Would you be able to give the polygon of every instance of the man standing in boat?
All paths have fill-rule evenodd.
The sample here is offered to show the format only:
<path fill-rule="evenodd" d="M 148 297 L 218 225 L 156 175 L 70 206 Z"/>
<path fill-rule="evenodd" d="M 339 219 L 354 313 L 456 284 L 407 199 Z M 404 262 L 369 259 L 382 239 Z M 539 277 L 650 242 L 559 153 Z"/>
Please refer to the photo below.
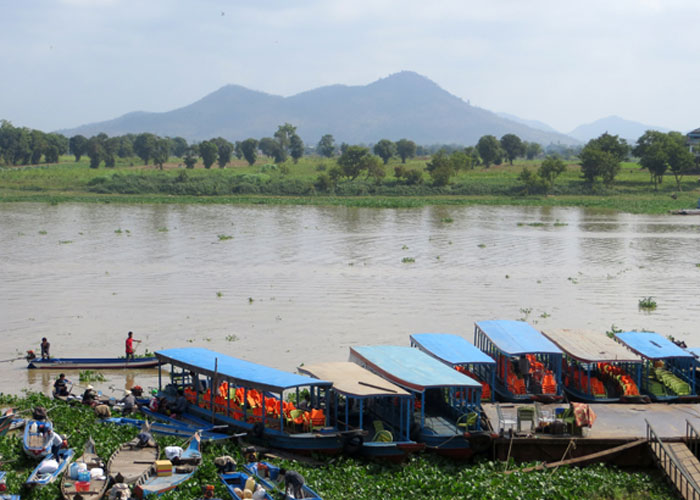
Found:
<path fill-rule="evenodd" d="M 126 351 L 126 360 L 134 360 L 134 351 L 133 342 L 141 343 L 141 340 L 133 339 L 133 332 L 129 330 L 128 335 L 125 343 Z"/>
<path fill-rule="evenodd" d="M 41 349 L 41 356 L 42 360 L 51 358 L 50 357 L 49 352 L 50 347 L 50 343 L 48 341 L 46 337 L 43 337 L 40 345 Z"/>

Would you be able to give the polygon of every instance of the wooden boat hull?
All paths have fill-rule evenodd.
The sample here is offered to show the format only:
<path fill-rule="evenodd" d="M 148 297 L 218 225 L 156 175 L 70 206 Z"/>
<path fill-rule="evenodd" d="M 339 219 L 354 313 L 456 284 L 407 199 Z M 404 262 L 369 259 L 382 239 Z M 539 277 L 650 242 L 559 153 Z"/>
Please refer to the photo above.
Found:
<path fill-rule="evenodd" d="M 158 361 L 156 357 L 148 357 L 146 358 L 136 358 L 132 360 L 127 360 L 124 358 L 58 358 L 42 359 L 38 358 L 30 361 L 27 368 L 32 369 L 59 369 L 63 370 L 78 369 L 135 369 L 152 368 L 158 365 Z"/>
<path fill-rule="evenodd" d="M 52 483 L 64 472 L 73 458 L 74 454 L 74 450 L 69 449 L 59 451 L 59 467 L 52 473 L 41 474 L 39 471 L 45 461 L 49 460 L 53 457 L 45 457 L 32 472 L 24 484 L 30 487 L 40 486 Z"/>
<path fill-rule="evenodd" d="M 399 462 L 403 461 L 410 455 L 424 450 L 426 447 L 425 443 L 419 443 L 412 441 L 376 442 L 372 441 L 370 442 L 364 442 L 360 451 L 361 455 L 367 458 L 373 458 Z"/>
<path fill-rule="evenodd" d="M 0 436 L 4 436 L 12 427 L 14 419 L 14 415 L 10 413 L 0 416 Z"/>
<path fill-rule="evenodd" d="M 219 478 L 226 488 L 231 498 L 235 500 L 243 500 L 235 491 L 236 488 L 243 490 L 245 489 L 245 484 L 250 476 L 249 474 L 241 472 L 231 472 L 227 473 L 222 473 L 218 474 Z M 267 490 L 264 498 L 267 500 L 273 500 L 273 498 Z"/>
<path fill-rule="evenodd" d="M 149 442 L 146 446 L 142 447 L 138 446 L 138 437 L 131 441 L 123 444 L 120 447 L 110 458 L 107 464 L 106 473 L 111 479 L 115 479 L 117 475 L 123 476 L 123 483 L 130 484 L 134 484 L 147 474 L 153 466 L 158 458 L 160 453 L 159 446 L 153 441 Z M 149 431 L 147 423 L 142 430 Z"/>
<path fill-rule="evenodd" d="M 267 462 L 253 462 L 243 465 L 243 470 L 253 476 L 256 481 L 260 483 L 267 492 L 271 494 L 275 491 L 284 490 L 284 481 L 278 482 L 280 468 Z M 304 494 L 303 498 L 306 500 L 322 500 L 320 496 L 312 489 L 308 485 L 304 484 L 302 488 Z M 260 464 L 263 464 L 268 471 L 264 478 L 261 472 Z"/>
<path fill-rule="evenodd" d="M 186 449 L 182 454 L 180 458 L 181 464 L 175 466 L 172 474 L 168 476 L 157 476 L 155 468 L 152 468 L 147 474 L 137 481 L 132 494 L 137 498 L 140 499 L 153 495 L 161 495 L 176 488 L 189 479 L 196 473 L 198 467 L 201 462 L 200 443 L 200 435 L 196 431 L 191 438 Z"/>
<path fill-rule="evenodd" d="M 25 423 L 23 438 L 23 449 L 26 455 L 31 458 L 38 459 L 42 458 L 49 454 L 51 447 L 50 442 L 52 426 L 51 422 L 47 420 L 42 421 L 30 419 Z M 45 428 L 45 432 L 41 431 Z"/>
<path fill-rule="evenodd" d="M 81 462 L 87 465 L 88 470 L 95 468 L 104 468 L 104 463 L 96 453 L 95 450 L 94 441 L 90 438 L 86 443 L 84 451 L 82 456 L 78 458 L 75 462 Z M 109 484 L 107 477 L 104 479 L 90 478 L 90 490 L 86 492 L 80 492 L 80 497 L 86 500 L 98 500 L 102 498 L 106 492 Z M 74 496 L 78 493 L 74 480 L 69 477 L 68 473 L 65 473 L 62 478 L 60 487 L 64 500 L 73 500 Z"/>
<path fill-rule="evenodd" d="M 498 400 L 505 402 L 524 403 L 536 401 L 547 404 L 562 401 L 564 396 L 556 394 L 515 394 L 505 389 L 498 381 L 493 388 Z"/>

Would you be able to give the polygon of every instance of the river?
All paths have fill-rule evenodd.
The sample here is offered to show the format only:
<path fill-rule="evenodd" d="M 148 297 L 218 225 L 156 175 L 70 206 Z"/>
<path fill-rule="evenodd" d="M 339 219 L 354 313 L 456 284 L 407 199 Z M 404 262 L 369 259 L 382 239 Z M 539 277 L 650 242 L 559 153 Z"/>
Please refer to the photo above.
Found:
<path fill-rule="evenodd" d="M 0 360 L 0 392 L 19 393 L 24 389 L 48 392 L 57 373 L 27 370 L 25 361 L 6 362 L 37 346 L 44 335 L 50 340 L 52 356 L 123 356 L 125 335 L 131 329 L 142 342 L 136 352 L 172 347 L 200 346 L 290 371 L 302 363 L 347 359 L 348 346 L 367 344 L 407 344 L 410 332 L 451 332 L 472 339 L 474 321 L 489 319 L 525 319 L 537 327 L 586 328 L 603 334 L 614 325 L 625 330 L 646 329 L 683 339 L 690 345 L 700 346 L 698 285 L 700 278 L 700 218 L 603 213 L 576 208 L 498 207 L 430 207 L 414 209 L 377 209 L 299 206 L 160 205 L 0 203 Z M 105 373 L 107 380 L 98 385 L 108 395 L 135 383 L 147 387 L 156 383 L 155 370 L 132 373 Z M 659 306 L 649 313 L 638 308 L 639 299 L 652 296 Z M 67 373 L 77 383 L 78 373 Z"/>

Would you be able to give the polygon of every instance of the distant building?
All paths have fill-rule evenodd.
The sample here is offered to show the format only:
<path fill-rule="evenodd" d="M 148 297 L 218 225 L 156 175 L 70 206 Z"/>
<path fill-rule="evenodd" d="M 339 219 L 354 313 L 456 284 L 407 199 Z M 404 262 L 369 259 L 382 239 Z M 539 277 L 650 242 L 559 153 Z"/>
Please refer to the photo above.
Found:
<path fill-rule="evenodd" d="M 696 158 L 700 158 L 700 127 L 687 134 L 687 142 L 690 152 L 694 154 Z"/>

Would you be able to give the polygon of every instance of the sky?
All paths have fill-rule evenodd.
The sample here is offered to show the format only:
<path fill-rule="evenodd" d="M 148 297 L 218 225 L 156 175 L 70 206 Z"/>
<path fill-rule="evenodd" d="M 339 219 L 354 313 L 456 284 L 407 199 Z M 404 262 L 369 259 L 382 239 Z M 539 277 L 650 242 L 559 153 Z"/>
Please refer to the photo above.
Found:
<path fill-rule="evenodd" d="M 587 0 L 583 3 L 557 0 L 258 0 L 245 2 L 229 0 L 0 0 L 0 118 L 21 126 L 49 131 L 115 118 L 132 111 L 162 112 L 185 106 L 230 83 L 285 97 L 330 84 L 364 85 L 402 70 L 414 71 L 431 79 L 445 90 L 481 108 L 543 122 L 566 134 L 578 126 L 612 115 L 649 125 L 687 132 L 700 126 L 700 2 L 693 0 Z"/>

